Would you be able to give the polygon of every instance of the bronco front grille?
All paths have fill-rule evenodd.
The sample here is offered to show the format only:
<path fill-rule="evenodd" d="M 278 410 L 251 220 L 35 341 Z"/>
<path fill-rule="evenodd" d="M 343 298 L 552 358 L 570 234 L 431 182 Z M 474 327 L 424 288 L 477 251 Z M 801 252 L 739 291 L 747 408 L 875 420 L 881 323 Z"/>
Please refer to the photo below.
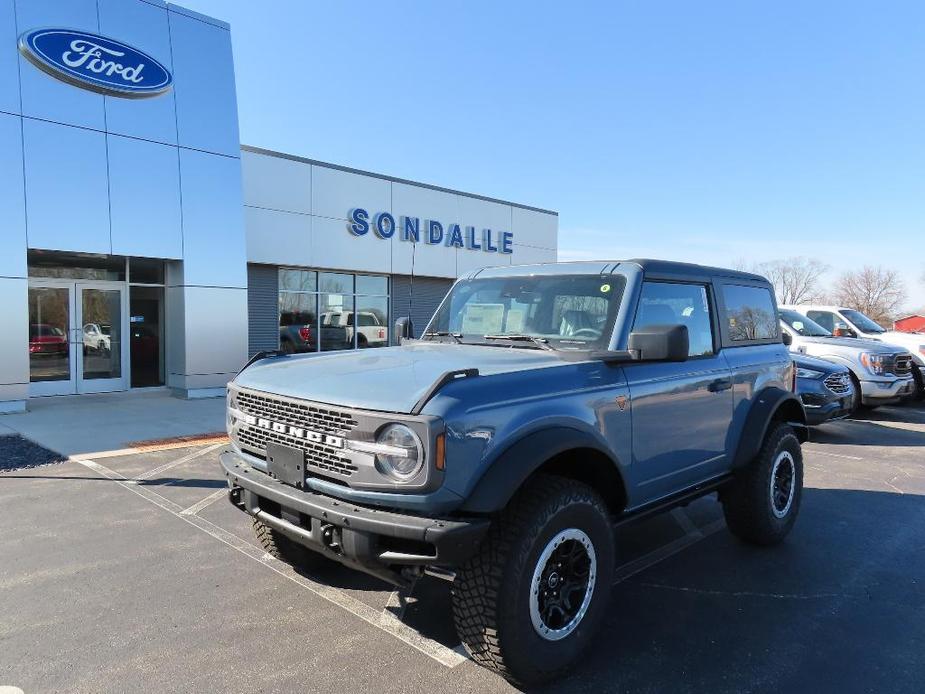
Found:
<path fill-rule="evenodd" d="M 358 422 L 347 413 L 296 400 L 238 390 L 235 396 L 238 409 L 245 413 L 266 418 L 279 423 L 308 428 L 323 433 L 343 436 L 357 426 Z"/>
<path fill-rule="evenodd" d="M 347 413 L 301 401 L 239 390 L 233 393 L 236 409 L 243 413 L 281 424 L 285 424 L 339 437 L 343 437 L 359 424 Z M 342 449 L 296 437 L 289 433 L 251 424 L 238 420 L 233 430 L 233 438 L 241 448 L 265 459 L 267 443 L 272 442 L 304 451 L 306 468 L 316 470 L 319 474 L 349 477 L 358 469 L 344 453 Z"/>
<path fill-rule="evenodd" d="M 832 373 L 824 379 L 824 383 L 829 390 L 838 395 L 844 395 L 851 392 L 852 386 L 850 376 L 846 373 Z"/>

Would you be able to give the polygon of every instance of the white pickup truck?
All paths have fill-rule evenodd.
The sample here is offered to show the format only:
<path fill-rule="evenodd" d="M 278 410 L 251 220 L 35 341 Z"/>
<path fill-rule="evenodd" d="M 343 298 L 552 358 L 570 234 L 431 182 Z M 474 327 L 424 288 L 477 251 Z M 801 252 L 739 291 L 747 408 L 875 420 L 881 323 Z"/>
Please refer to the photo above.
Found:
<path fill-rule="evenodd" d="M 361 311 L 355 315 L 353 311 L 330 311 L 321 314 L 321 321 L 322 329 L 329 327 L 342 327 L 346 329 L 346 337 L 348 344 L 353 342 L 355 324 L 354 315 L 358 316 L 358 325 L 357 346 L 362 347 L 379 347 L 388 345 L 388 327 L 375 313 Z"/>

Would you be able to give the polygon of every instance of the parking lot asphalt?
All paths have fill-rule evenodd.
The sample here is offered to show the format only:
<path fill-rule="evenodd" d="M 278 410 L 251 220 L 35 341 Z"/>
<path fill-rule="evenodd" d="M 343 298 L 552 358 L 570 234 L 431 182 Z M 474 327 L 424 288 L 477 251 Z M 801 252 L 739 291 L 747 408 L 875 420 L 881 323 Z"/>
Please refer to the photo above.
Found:
<path fill-rule="evenodd" d="M 220 444 L 64 462 L 0 473 L 0 503 L 4 519 L 0 542 L 0 682 L 27 692 L 355 692 L 513 692 L 513 687 L 465 658 L 453 631 L 447 582 L 425 577 L 408 596 L 395 593 L 389 586 L 333 564 L 314 574 L 301 574 L 264 554 L 257 546 L 247 516 L 227 503 L 218 460 Z M 742 544 L 726 532 L 719 506 L 712 497 L 618 532 L 620 558 L 608 618 L 593 649 L 570 676 L 545 688 L 549 692 L 923 692 L 925 681 L 925 406 L 884 408 L 814 430 L 804 450 L 806 491 L 795 530 L 782 546 L 763 550 Z"/>

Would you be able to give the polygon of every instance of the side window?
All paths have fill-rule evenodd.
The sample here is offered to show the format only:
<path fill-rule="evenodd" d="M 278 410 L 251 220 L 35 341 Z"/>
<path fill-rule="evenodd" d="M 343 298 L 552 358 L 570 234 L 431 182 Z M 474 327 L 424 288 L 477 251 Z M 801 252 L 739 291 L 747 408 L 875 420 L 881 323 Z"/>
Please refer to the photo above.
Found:
<path fill-rule="evenodd" d="M 806 316 L 828 330 L 830 332 L 834 332 L 835 327 L 835 315 L 831 312 L 814 310 L 816 311 L 808 311 Z"/>
<path fill-rule="evenodd" d="M 697 284 L 683 284 L 659 282 L 644 282 L 633 329 L 643 328 L 651 325 L 670 324 L 682 324 L 687 326 L 690 342 L 689 357 L 714 355 L 713 334 L 709 301 L 706 286 Z"/>
<path fill-rule="evenodd" d="M 729 338 L 734 342 L 778 339 L 780 335 L 778 321 L 771 292 L 768 288 L 737 285 L 723 285 L 723 295 L 726 307 L 726 316 Z"/>

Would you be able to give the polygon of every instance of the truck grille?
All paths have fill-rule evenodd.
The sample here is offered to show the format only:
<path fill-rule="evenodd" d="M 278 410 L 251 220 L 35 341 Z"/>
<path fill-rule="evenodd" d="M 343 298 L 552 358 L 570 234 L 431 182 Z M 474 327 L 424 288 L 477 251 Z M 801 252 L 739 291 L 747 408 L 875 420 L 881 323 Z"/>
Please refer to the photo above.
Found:
<path fill-rule="evenodd" d="M 832 373 L 824 379 L 824 383 L 829 390 L 838 395 L 844 395 L 852 391 L 852 386 L 849 374 L 847 373 Z"/>
<path fill-rule="evenodd" d="M 892 372 L 897 376 L 905 376 L 911 374 L 912 370 L 913 362 L 911 355 L 907 354 L 898 354 L 893 356 L 893 365 Z"/>
<path fill-rule="evenodd" d="M 358 422 L 346 413 L 300 401 L 244 391 L 237 391 L 235 397 L 238 409 L 246 413 L 266 418 L 276 422 L 311 429 L 318 432 L 341 436 L 345 435 L 357 426 Z"/>
<path fill-rule="evenodd" d="M 286 424 L 322 433 L 343 437 L 359 424 L 347 413 L 301 401 L 237 390 L 233 395 L 238 410 L 248 415 L 252 415 L 280 424 Z M 333 475 L 340 477 L 349 477 L 358 469 L 344 453 L 342 449 L 296 437 L 291 434 L 237 421 L 233 436 L 236 443 L 243 449 L 265 459 L 267 443 L 272 442 L 301 450 L 305 455 L 306 466 L 319 472 L 322 476 Z"/>

